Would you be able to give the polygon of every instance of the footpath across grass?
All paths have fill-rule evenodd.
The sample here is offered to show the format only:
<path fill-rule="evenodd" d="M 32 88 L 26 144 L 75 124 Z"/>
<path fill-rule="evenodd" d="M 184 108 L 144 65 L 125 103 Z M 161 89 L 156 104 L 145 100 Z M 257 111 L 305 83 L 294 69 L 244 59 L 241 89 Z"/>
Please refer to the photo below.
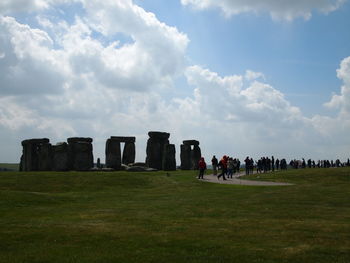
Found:
<path fill-rule="evenodd" d="M 291 170 L 261 175 L 257 179 L 294 183 L 292 186 L 258 186 L 224 185 L 203 182 L 196 179 L 197 172 L 191 171 L 170 172 L 170 177 L 165 172 L 145 173 L 113 172 L 90 172 L 86 173 L 74 172 L 61 173 L 57 172 L 0 172 L 0 262 L 183 262 L 325 262 L 350 262 L 350 167 L 337 169 L 317 169 Z M 256 179 L 256 174 L 247 179 Z"/>

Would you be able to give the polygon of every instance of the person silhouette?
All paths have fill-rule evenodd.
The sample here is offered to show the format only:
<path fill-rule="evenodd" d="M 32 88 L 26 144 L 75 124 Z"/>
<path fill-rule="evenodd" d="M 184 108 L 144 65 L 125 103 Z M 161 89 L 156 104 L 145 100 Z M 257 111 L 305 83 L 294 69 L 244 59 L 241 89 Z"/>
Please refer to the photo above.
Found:
<path fill-rule="evenodd" d="M 224 181 L 225 179 L 226 181 L 225 175 L 227 172 L 227 163 L 228 159 L 226 155 L 224 155 L 220 161 L 219 164 L 220 169 L 221 167 L 221 172 L 218 176 L 217 175 L 218 181 L 221 176 L 222 176 Z"/>
<path fill-rule="evenodd" d="M 203 156 L 202 158 L 201 156 L 199 163 L 198 162 L 199 172 L 198 179 L 204 179 L 204 173 L 206 169 L 206 163 Z"/>

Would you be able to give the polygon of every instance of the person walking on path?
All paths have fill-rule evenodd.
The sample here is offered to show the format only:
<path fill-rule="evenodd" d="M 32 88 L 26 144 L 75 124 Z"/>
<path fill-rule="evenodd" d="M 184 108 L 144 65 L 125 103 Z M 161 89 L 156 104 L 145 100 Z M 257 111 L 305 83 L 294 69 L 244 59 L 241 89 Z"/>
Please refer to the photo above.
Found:
<path fill-rule="evenodd" d="M 206 165 L 205 161 L 203 157 L 202 156 L 198 164 L 199 168 L 199 172 L 198 179 L 204 179 L 204 173 L 206 169 Z"/>
<path fill-rule="evenodd" d="M 211 161 L 212 163 L 213 175 L 215 176 L 217 175 L 218 161 L 218 160 L 215 155 L 214 155 Z"/>
<path fill-rule="evenodd" d="M 227 172 L 227 160 L 228 162 L 227 158 L 228 159 L 226 155 L 224 155 L 221 160 L 220 159 L 219 165 L 221 168 L 221 172 L 218 176 L 217 175 L 218 181 L 221 176 L 222 176 L 224 181 L 225 179 L 226 181 L 225 175 Z"/>
<path fill-rule="evenodd" d="M 244 159 L 245 165 L 246 175 L 249 175 L 250 169 L 250 160 L 248 156 L 247 156 L 245 160 Z"/>
<path fill-rule="evenodd" d="M 228 168 L 227 176 L 228 178 L 232 178 L 234 170 L 234 162 L 232 157 L 230 157 L 229 159 L 228 157 L 227 170 Z"/>

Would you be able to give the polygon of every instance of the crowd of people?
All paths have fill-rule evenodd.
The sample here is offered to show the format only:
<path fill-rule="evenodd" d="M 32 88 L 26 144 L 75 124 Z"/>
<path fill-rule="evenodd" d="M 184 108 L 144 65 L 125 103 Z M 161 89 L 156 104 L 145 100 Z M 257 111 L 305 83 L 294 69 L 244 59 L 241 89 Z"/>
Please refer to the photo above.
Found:
<path fill-rule="evenodd" d="M 244 161 L 245 165 L 245 174 L 248 175 L 253 173 L 255 168 L 257 173 L 264 173 L 273 171 L 278 170 L 287 170 L 288 167 L 286 159 L 275 159 L 273 155 L 271 158 L 267 157 L 262 157 L 254 162 L 253 158 L 247 156 Z M 233 178 L 234 174 L 238 173 L 240 172 L 241 164 L 240 159 L 231 157 L 224 155 L 219 161 L 214 154 L 211 160 L 212 167 L 214 176 L 217 176 L 218 179 L 223 178 L 223 180 L 228 180 L 225 178 Z M 337 167 L 350 166 L 350 159 L 347 159 L 347 162 L 341 162 L 338 158 L 336 161 L 322 160 L 318 160 L 317 163 L 313 160 L 309 159 L 306 162 L 303 157 L 302 160 L 298 160 L 294 159 L 289 162 L 289 167 L 296 169 L 301 168 L 324 168 Z M 202 156 L 198 164 L 199 172 L 198 179 L 204 179 L 204 173 L 207 168 L 207 164 Z"/>
<path fill-rule="evenodd" d="M 347 160 L 347 162 L 343 163 L 338 159 L 336 161 L 330 160 L 332 161 L 326 160 L 318 160 L 317 163 L 313 160 L 309 159 L 308 158 L 307 163 L 304 158 L 301 160 L 292 160 L 290 161 L 290 165 L 291 167 L 296 169 L 301 168 L 326 168 L 337 167 L 350 166 L 350 159 Z"/>

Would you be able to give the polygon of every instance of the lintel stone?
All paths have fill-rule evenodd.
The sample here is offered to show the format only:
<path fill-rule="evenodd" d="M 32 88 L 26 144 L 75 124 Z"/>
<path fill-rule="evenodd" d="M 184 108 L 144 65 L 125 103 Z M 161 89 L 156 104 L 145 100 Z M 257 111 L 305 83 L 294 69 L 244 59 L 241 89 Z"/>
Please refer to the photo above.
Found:
<path fill-rule="evenodd" d="M 110 139 L 114 141 L 117 141 L 127 143 L 135 143 L 136 139 L 136 137 L 126 136 L 111 136 Z"/>
<path fill-rule="evenodd" d="M 93 139 L 88 137 L 71 137 L 67 139 L 67 141 L 69 144 L 79 142 L 83 142 L 92 143 Z"/>
<path fill-rule="evenodd" d="M 31 139 L 23 140 L 21 144 L 22 144 L 22 146 L 26 145 L 27 144 L 44 144 L 49 143 L 49 139 L 47 138 L 42 138 L 38 139 Z"/>
<path fill-rule="evenodd" d="M 199 144 L 199 141 L 195 140 L 184 140 L 183 143 L 185 145 L 190 145 L 199 146 L 200 142 Z"/>
<path fill-rule="evenodd" d="M 152 131 L 148 132 L 149 137 L 152 138 L 158 138 L 162 140 L 166 140 L 169 139 L 170 135 L 170 133 L 162 132 L 155 131 Z"/>

